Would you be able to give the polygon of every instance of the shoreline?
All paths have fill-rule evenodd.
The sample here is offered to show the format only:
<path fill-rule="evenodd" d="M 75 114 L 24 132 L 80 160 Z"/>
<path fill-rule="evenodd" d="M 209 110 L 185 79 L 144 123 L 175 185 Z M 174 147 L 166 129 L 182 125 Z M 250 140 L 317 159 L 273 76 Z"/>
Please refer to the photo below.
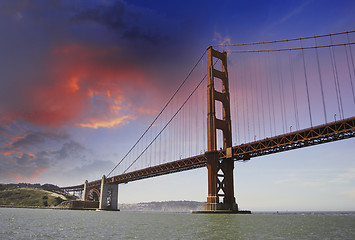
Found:
<path fill-rule="evenodd" d="M 94 208 L 71 208 L 55 207 L 49 207 L 33 206 L 21 206 L 5 205 L 0 205 L 0 208 L 13 208 L 30 209 L 43 209 L 60 210 L 84 210 L 95 211 L 98 209 Z"/>
<path fill-rule="evenodd" d="M 336 210 L 332 211 L 331 210 L 327 211 L 253 211 L 253 214 L 278 214 L 282 215 L 286 214 L 355 214 L 355 210 L 343 211 L 345 210 Z M 62 210 L 76 210 L 95 211 L 98 209 L 94 208 L 78 209 L 65 208 L 51 207 L 29 206 L 22 206 L 4 205 L 0 205 L 0 208 L 9 208 L 30 209 L 41 209 Z M 137 210 L 131 209 L 133 210 L 124 209 L 126 210 L 119 210 L 122 212 L 140 212 L 145 213 L 145 212 L 166 213 L 189 213 L 189 211 L 175 212 L 177 211 L 168 211 L 146 210 Z"/>
<path fill-rule="evenodd" d="M 0 208 L 21 208 L 36 209 L 59 209 L 54 207 L 49 207 L 33 206 L 22 206 L 6 205 L 0 205 Z"/>

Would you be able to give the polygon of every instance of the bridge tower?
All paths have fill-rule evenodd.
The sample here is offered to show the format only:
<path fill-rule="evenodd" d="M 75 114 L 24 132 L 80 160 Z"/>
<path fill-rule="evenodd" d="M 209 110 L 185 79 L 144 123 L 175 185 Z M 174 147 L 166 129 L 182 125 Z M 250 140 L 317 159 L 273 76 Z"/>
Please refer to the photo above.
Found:
<path fill-rule="evenodd" d="M 108 183 L 106 179 L 106 178 L 105 174 L 102 178 L 101 183 L 100 193 L 99 208 L 101 210 L 114 210 L 119 211 L 118 206 L 118 183 Z"/>
<path fill-rule="evenodd" d="M 207 202 L 205 206 L 205 211 L 225 211 L 238 212 L 238 207 L 234 195 L 233 177 L 234 161 L 232 158 L 232 137 L 231 126 L 230 103 L 229 84 L 227 66 L 227 53 L 214 50 L 211 45 L 207 50 L 208 63 L 207 76 L 208 74 L 207 103 L 208 110 L 207 123 L 208 150 L 205 154 L 207 158 L 208 178 L 208 193 Z M 226 154 L 225 158 L 219 159 L 217 148 L 217 130 L 221 130 L 223 133 L 223 149 L 225 150 Z M 218 119 L 216 116 L 216 101 L 222 102 L 223 119 Z M 213 61 L 215 59 L 219 59 L 222 63 L 222 69 L 220 70 L 215 69 Z M 222 82 L 222 92 L 215 90 L 215 80 Z"/>

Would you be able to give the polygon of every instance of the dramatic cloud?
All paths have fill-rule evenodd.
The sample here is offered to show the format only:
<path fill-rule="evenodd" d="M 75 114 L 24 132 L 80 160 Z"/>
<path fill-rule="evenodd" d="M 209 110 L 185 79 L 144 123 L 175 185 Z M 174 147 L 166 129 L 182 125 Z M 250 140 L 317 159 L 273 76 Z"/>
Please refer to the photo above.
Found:
<path fill-rule="evenodd" d="M 89 8 L 80 10 L 72 19 L 72 22 L 80 22 L 91 21 L 106 27 L 114 31 L 123 39 L 131 41 L 142 41 L 156 45 L 168 40 L 168 37 L 171 25 L 171 21 L 166 25 L 166 19 L 151 10 L 144 9 L 131 6 L 122 1 L 110 1 L 105 4 L 90 6 Z"/>
<path fill-rule="evenodd" d="M 69 185 L 75 183 L 79 184 L 85 182 L 83 181 L 88 180 L 90 181 L 100 179 L 103 175 L 108 173 L 108 171 L 114 167 L 114 163 L 110 161 L 101 160 L 99 159 L 95 159 L 94 161 L 88 162 L 80 166 L 78 166 L 68 171 L 64 172 L 63 173 L 64 176 L 69 176 L 67 177 L 71 180 L 66 183 Z M 82 174 L 82 173 L 86 173 L 83 179 Z"/>
<path fill-rule="evenodd" d="M 7 61 L 1 64 L 0 78 L 3 86 L 0 90 L 0 120 L 3 124 L 15 119 L 23 120 L 41 126 L 59 127 L 65 125 L 108 127 L 121 126 L 136 118 L 138 114 L 147 114 L 157 112 L 153 104 L 158 101 L 153 98 L 161 87 L 165 87 L 164 71 L 151 70 L 151 64 L 157 69 L 171 55 L 164 49 L 167 44 L 155 45 L 168 39 L 176 39 L 176 32 L 170 27 L 176 24 L 151 10 L 128 5 L 124 1 L 80 2 L 75 4 L 68 0 L 57 4 L 53 1 L 13 1 L 1 4 L 3 8 L 1 17 L 9 31 L 1 41 L 0 48 L 7 57 Z M 49 18 L 44 13 L 48 8 L 53 12 L 53 17 Z M 146 104 L 145 97 L 152 98 L 153 107 Z M 34 29 L 35 35 L 25 29 Z M 0 24 L 0 28 L 6 28 L 4 24 Z M 177 45 L 175 52 L 180 52 Z M 172 76 L 168 81 L 175 81 Z"/>
<path fill-rule="evenodd" d="M 87 149 L 85 149 L 85 148 L 78 143 L 72 140 L 68 141 L 70 142 L 65 142 L 60 150 L 56 151 L 53 151 L 52 153 L 55 157 L 55 158 L 59 160 L 63 159 L 67 159 L 71 157 L 72 156 L 81 157 L 79 158 L 83 158 L 85 157 L 80 154 Z"/>
<path fill-rule="evenodd" d="M 97 5 L 92 7 L 88 9 L 83 9 L 73 17 L 72 21 L 84 21 L 89 20 L 94 21 L 101 24 L 109 27 L 115 30 L 123 29 L 125 24 L 124 19 L 127 9 L 127 7 L 125 3 L 121 1 L 115 1 L 111 6 L 103 5 Z"/>
<path fill-rule="evenodd" d="M 15 142 L 9 142 L 6 144 L 10 150 L 16 149 L 30 147 L 28 146 L 38 145 L 42 144 L 46 142 L 46 140 L 64 140 L 68 138 L 68 136 L 66 135 L 59 135 L 51 133 L 33 132 L 31 132 L 26 135 L 22 136 L 17 136 L 13 138 Z"/>
<path fill-rule="evenodd" d="M 128 116 L 125 116 L 114 119 L 109 120 L 111 121 L 97 121 L 93 120 L 89 123 L 84 123 L 78 124 L 78 126 L 88 128 L 92 128 L 97 129 L 101 127 L 109 128 L 117 126 L 124 125 L 129 119 L 133 119 L 132 117 Z"/>
<path fill-rule="evenodd" d="M 142 91 L 153 85 L 147 83 L 144 74 L 138 69 L 123 62 L 114 55 L 119 54 L 117 49 L 97 49 L 84 46 L 74 45 L 69 46 L 57 47 L 51 52 L 50 63 L 46 68 L 51 70 L 50 72 L 41 76 L 43 80 L 40 84 L 34 84 L 28 87 L 28 91 L 19 96 L 20 101 L 16 100 L 11 102 L 1 102 L 5 110 L 2 119 L 6 117 L 22 119 L 35 124 L 40 125 L 59 126 L 68 123 L 82 123 L 88 120 L 92 122 L 94 118 L 98 121 L 123 118 L 128 119 L 135 119 L 131 115 L 140 111 L 133 111 L 138 103 L 133 99 L 129 99 L 130 91 Z M 124 88 L 128 81 L 132 84 L 128 89 Z M 130 110 L 126 107 L 130 105 Z M 135 86 L 134 90 L 131 86 Z"/>
<path fill-rule="evenodd" d="M 11 137 L 11 139 L 15 139 L 13 142 L 9 141 L 6 145 L 0 147 L 0 181 L 35 181 L 39 180 L 39 175 L 48 170 L 49 169 L 57 167 L 63 164 L 68 164 L 68 161 L 77 161 L 75 165 L 81 162 L 85 162 L 86 154 L 87 150 L 77 142 L 69 139 L 69 136 L 65 135 L 60 135 L 52 133 L 38 132 L 31 132 L 24 136 L 16 137 Z M 4 136 L 0 136 L 0 137 L 4 142 Z M 58 145 L 63 147 L 58 149 Z"/>
<path fill-rule="evenodd" d="M 0 164 L 2 181 L 34 181 L 61 164 L 66 167 L 65 163 L 70 161 L 75 165 L 95 163 L 89 152 L 96 149 L 88 150 L 82 143 L 72 139 L 84 139 L 64 133 L 76 131 L 91 131 L 99 131 L 104 128 L 119 128 L 137 120 L 156 113 L 162 102 L 171 92 L 170 88 L 173 83 L 181 80 L 180 76 L 171 71 L 179 63 L 184 51 L 180 23 L 170 17 L 149 9 L 135 6 L 122 0 L 102 1 L 89 1 L 16 0 L 0 2 L 0 28 L 2 35 L 0 42 L 0 51 L 3 56 L 0 60 Z"/>

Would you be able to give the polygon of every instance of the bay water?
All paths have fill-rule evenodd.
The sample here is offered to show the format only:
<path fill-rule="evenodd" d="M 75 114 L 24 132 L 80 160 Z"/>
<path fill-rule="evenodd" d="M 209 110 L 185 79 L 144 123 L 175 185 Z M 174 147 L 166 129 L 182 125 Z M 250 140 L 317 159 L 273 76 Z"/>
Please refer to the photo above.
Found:
<path fill-rule="evenodd" d="M 325 212 L 303 213 L 299 212 L 293 213 L 254 213 L 250 215 L 220 214 L 201 214 L 154 212 L 123 212 L 66 210 L 39 209 L 0 208 L 0 239 L 323 239 L 341 239 L 351 240 L 355 239 L 355 212 Z"/>

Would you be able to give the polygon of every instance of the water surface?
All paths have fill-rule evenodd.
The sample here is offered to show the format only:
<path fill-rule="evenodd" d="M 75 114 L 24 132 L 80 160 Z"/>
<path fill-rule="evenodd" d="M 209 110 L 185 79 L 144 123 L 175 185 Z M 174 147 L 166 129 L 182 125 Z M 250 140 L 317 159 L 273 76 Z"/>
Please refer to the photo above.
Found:
<path fill-rule="evenodd" d="M 108 212 L 40 209 L 14 209 L 0 208 L 0 239 L 333 239 L 355 239 L 355 213 L 285 213 L 281 214 L 269 213 L 255 213 L 251 215 L 243 215 L 221 214 L 215 215 L 180 213 L 144 212 Z"/>

